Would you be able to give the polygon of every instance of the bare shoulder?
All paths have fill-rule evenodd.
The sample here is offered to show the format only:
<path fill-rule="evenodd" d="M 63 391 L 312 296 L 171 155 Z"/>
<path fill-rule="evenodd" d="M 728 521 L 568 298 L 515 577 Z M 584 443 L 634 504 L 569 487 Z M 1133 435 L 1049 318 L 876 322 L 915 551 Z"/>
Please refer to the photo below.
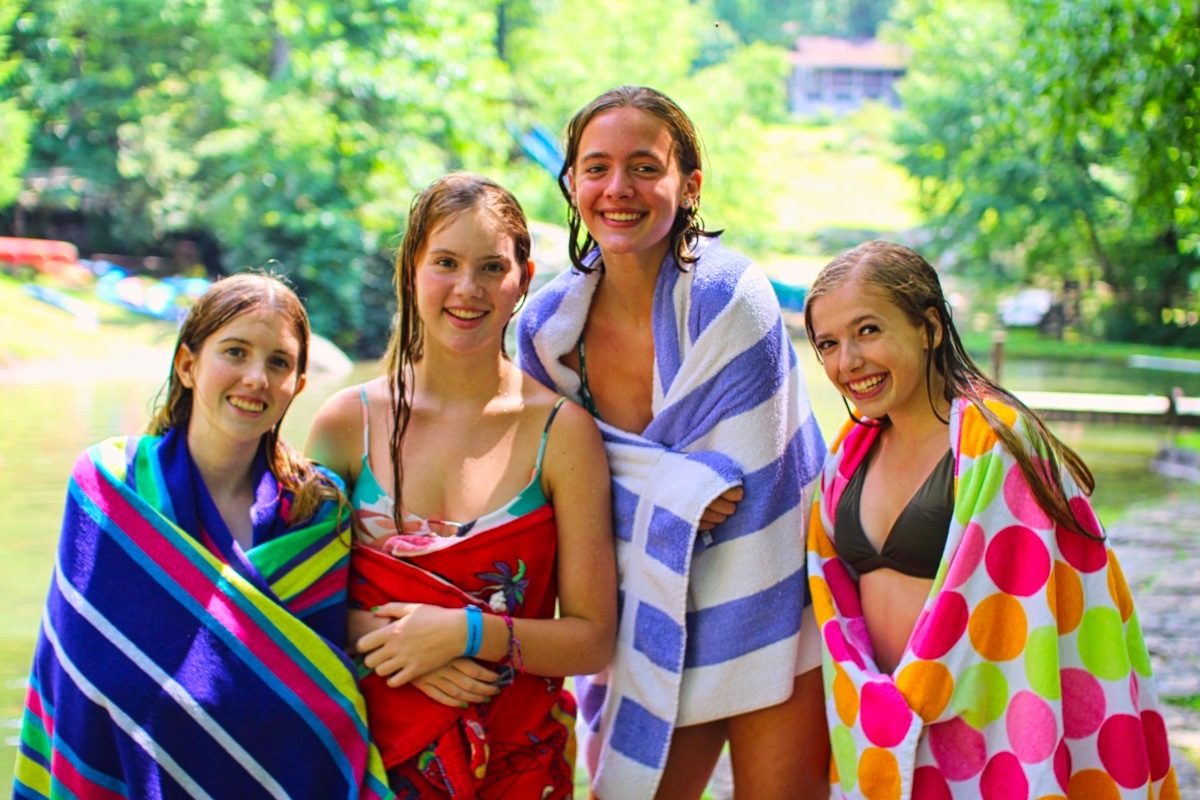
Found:
<path fill-rule="evenodd" d="M 361 454 L 362 444 L 362 413 L 361 386 L 357 385 L 339 390 L 323 402 L 315 415 L 305 449 L 307 455 L 349 481 L 353 479 L 355 462 Z"/>
<path fill-rule="evenodd" d="M 602 436 L 594 418 L 584 408 L 567 399 L 559 409 L 550 428 L 547 440 L 544 470 L 552 489 L 554 483 L 566 480 L 601 480 L 606 486 L 609 479 L 609 471 Z"/>

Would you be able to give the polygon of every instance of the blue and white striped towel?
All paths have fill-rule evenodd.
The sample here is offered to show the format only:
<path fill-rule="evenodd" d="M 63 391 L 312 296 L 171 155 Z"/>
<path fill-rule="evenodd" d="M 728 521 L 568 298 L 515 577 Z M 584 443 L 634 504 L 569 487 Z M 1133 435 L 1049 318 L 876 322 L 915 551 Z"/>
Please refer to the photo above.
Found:
<path fill-rule="evenodd" d="M 578 727 L 594 791 L 603 798 L 652 798 L 662 774 L 673 727 L 724 718 L 785 701 L 799 670 L 799 631 L 807 596 L 804 550 L 808 503 L 826 448 L 809 406 L 801 372 L 769 281 L 746 257 L 707 239 L 698 247 L 699 260 L 683 273 L 669 255 L 659 273 L 653 310 L 655 354 L 653 420 L 640 436 L 600 423 L 613 475 L 614 517 L 620 585 L 621 616 L 615 657 L 604 673 L 576 680 L 582 712 Z M 543 384 L 579 401 L 580 377 L 559 360 L 577 345 L 601 272 L 567 271 L 532 298 L 517 322 L 520 365 Z M 708 535 L 696 536 L 701 513 L 723 490 L 742 484 L 746 495 L 733 516 Z"/>

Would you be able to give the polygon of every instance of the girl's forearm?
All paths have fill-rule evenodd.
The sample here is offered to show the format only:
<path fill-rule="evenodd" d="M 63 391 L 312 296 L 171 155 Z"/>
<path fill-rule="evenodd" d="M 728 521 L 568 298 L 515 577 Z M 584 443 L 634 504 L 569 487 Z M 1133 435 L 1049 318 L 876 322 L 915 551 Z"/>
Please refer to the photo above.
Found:
<path fill-rule="evenodd" d="M 614 644 L 615 631 L 595 621 L 580 617 L 564 617 L 553 619 L 513 619 L 513 634 L 511 643 L 508 625 L 500 615 L 485 613 L 483 643 L 478 655 L 480 659 L 498 662 L 510 657 L 522 664 L 525 672 L 550 677 L 593 674 L 604 668 L 610 660 Z"/>

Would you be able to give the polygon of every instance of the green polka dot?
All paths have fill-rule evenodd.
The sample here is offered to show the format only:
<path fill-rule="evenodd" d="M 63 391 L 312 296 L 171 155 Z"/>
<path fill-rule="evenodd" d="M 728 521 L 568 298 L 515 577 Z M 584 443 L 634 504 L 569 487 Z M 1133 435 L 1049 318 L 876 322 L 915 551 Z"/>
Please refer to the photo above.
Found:
<path fill-rule="evenodd" d="M 848 792 L 854 789 L 857 777 L 857 771 L 858 752 L 851 731 L 845 725 L 837 725 L 832 731 L 830 736 L 832 753 L 836 762 L 839 778 L 843 791 Z"/>
<path fill-rule="evenodd" d="M 992 453 L 984 453 L 959 477 L 954 509 L 954 516 L 960 524 L 967 525 L 976 509 L 988 507 L 1003 487 L 1005 472 L 1003 463 Z"/>
<path fill-rule="evenodd" d="M 1132 614 L 1126 627 L 1126 637 L 1127 649 L 1132 666 L 1143 677 L 1150 678 L 1152 673 L 1150 659 L 1140 626 L 1139 618 L 1135 610 Z"/>
<path fill-rule="evenodd" d="M 1000 718 L 1006 709 L 1008 702 L 1008 683 L 1001 669 L 991 662 L 982 662 L 966 669 L 956 684 L 952 698 L 952 707 L 955 712 L 961 715 L 968 724 L 977 729 L 982 729 L 987 725 Z"/>
<path fill-rule="evenodd" d="M 1058 635 L 1056 626 L 1052 625 L 1034 629 L 1029 635 L 1025 652 L 1025 663 L 1026 677 L 1031 689 L 1043 699 L 1058 700 L 1061 696 L 1058 650 Z"/>
<path fill-rule="evenodd" d="M 833 692 L 833 684 L 835 676 L 835 669 L 833 660 L 827 648 L 822 646 L 822 673 L 825 695 L 827 697 L 831 697 Z"/>
<path fill-rule="evenodd" d="M 1112 608 L 1092 608 L 1084 614 L 1078 633 L 1077 641 L 1080 657 L 1085 667 L 1097 677 L 1107 680 L 1117 680 L 1127 676 L 1130 670 L 1130 663 L 1125 641 L 1124 628 L 1118 611 Z"/>

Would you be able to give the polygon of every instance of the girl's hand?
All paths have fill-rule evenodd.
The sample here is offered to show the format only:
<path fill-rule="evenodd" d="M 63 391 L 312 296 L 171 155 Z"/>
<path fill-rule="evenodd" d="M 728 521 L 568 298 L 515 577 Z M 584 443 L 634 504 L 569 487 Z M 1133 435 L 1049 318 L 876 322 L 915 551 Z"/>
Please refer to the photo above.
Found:
<path fill-rule="evenodd" d="M 348 613 L 347 640 L 347 651 L 352 656 L 359 654 L 356 648 L 358 640 L 365 635 L 388 625 L 392 621 L 386 618 L 381 618 L 371 611 L 363 609 L 350 609 Z"/>
<path fill-rule="evenodd" d="M 709 531 L 732 515 L 736 509 L 737 505 L 744 497 L 743 487 L 737 486 L 727 490 L 712 501 L 703 513 L 698 527 L 698 531 Z"/>
<path fill-rule="evenodd" d="M 382 677 L 387 678 L 387 684 L 396 688 L 449 663 L 463 654 L 466 646 L 467 627 L 466 614 L 463 609 L 448 609 L 433 605 L 393 602 L 383 605 L 374 611 L 376 616 L 393 620 L 384 626 L 361 637 L 357 642 L 358 652 L 364 654 L 364 664 Z"/>
<path fill-rule="evenodd" d="M 461 708 L 470 703 L 484 703 L 500 693 L 500 688 L 492 684 L 501 676 L 469 658 L 460 657 L 413 680 L 412 684 L 430 698 L 444 705 Z"/>

